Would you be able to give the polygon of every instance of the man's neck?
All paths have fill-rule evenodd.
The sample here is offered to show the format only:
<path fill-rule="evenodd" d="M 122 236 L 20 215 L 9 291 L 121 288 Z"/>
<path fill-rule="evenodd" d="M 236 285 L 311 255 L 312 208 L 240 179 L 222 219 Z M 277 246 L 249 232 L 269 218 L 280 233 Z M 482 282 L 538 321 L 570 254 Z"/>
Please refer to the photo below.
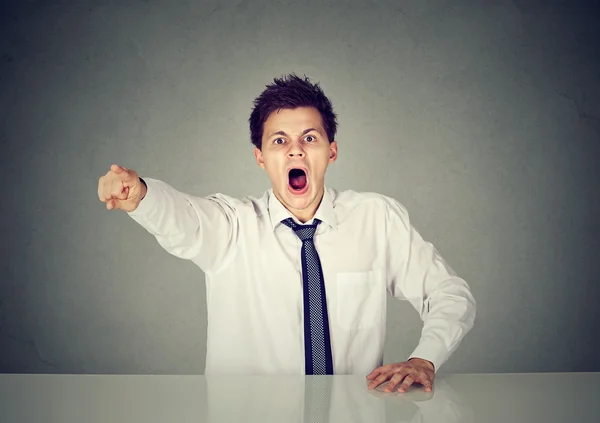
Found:
<path fill-rule="evenodd" d="M 324 196 L 324 188 L 322 188 L 321 193 L 317 197 L 313 203 L 306 209 L 302 210 L 290 209 L 280 198 L 280 201 L 289 212 L 300 222 L 304 224 L 313 218 Z"/>
<path fill-rule="evenodd" d="M 308 213 L 304 210 L 300 213 L 294 213 L 293 211 L 289 211 L 298 219 L 298 221 L 304 224 L 313 218 L 315 213 L 316 213 L 316 209 Z"/>

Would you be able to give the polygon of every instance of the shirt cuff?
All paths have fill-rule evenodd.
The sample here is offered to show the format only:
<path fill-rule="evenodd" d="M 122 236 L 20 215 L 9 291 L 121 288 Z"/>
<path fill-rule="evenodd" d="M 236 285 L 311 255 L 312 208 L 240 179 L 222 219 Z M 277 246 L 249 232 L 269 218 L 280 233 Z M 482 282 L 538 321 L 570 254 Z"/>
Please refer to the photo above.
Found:
<path fill-rule="evenodd" d="M 448 357 L 448 352 L 446 348 L 438 342 L 431 340 L 421 340 L 416 348 L 413 352 L 408 359 L 415 358 L 419 358 L 430 361 L 434 366 L 434 370 L 436 374 L 439 369 L 444 363 Z"/>
<path fill-rule="evenodd" d="M 160 201 L 160 189 L 154 179 L 147 178 L 143 178 L 146 185 L 146 194 L 140 202 L 138 206 L 134 211 L 128 212 L 128 215 L 132 217 L 143 216 L 147 216 L 150 212 L 154 210 L 156 206 Z"/>

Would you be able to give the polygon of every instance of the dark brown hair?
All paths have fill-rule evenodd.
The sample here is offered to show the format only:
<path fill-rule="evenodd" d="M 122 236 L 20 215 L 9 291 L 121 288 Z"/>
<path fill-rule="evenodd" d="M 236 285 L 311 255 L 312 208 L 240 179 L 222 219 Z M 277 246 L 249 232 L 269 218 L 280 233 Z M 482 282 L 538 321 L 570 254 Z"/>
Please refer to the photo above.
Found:
<path fill-rule="evenodd" d="M 272 112 L 282 109 L 293 109 L 299 107 L 314 107 L 320 112 L 323 127 L 330 142 L 335 140 L 335 136 L 337 129 L 337 120 L 331 102 L 325 95 L 318 83 L 311 83 L 308 77 L 301 78 L 292 73 L 279 78 L 275 78 L 272 84 L 267 85 L 265 90 L 254 100 L 254 107 L 249 118 L 251 141 L 257 148 L 261 149 L 264 124 Z"/>

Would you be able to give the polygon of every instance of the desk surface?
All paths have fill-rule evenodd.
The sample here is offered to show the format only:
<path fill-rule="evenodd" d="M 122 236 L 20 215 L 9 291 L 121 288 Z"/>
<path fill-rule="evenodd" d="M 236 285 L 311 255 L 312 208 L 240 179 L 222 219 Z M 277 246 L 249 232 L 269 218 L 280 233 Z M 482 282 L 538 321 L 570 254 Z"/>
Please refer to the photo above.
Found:
<path fill-rule="evenodd" d="M 386 393 L 379 390 L 367 390 L 365 377 L 359 376 L 196 376 L 124 375 L 0 375 L 0 419 L 1 423 L 26 422 L 60 423 L 83 422 L 174 423 L 233 422 L 237 423 L 270 422 L 436 422 L 452 423 L 457 422 L 600 422 L 600 373 L 539 373 L 535 374 L 500 374 L 438 375 L 432 393 L 425 393 L 422 388 L 412 388 L 406 393 Z"/>

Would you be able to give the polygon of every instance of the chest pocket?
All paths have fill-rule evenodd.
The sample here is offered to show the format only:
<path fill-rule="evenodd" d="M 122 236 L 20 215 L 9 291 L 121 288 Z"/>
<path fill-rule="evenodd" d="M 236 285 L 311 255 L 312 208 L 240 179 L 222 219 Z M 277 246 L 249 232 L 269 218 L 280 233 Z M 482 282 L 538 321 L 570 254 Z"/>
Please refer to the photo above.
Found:
<path fill-rule="evenodd" d="M 369 329 L 381 324 L 385 314 L 385 299 L 386 290 L 382 279 L 383 275 L 381 270 L 371 270 L 364 272 L 337 273 L 337 319 L 339 326 L 346 330 Z"/>

